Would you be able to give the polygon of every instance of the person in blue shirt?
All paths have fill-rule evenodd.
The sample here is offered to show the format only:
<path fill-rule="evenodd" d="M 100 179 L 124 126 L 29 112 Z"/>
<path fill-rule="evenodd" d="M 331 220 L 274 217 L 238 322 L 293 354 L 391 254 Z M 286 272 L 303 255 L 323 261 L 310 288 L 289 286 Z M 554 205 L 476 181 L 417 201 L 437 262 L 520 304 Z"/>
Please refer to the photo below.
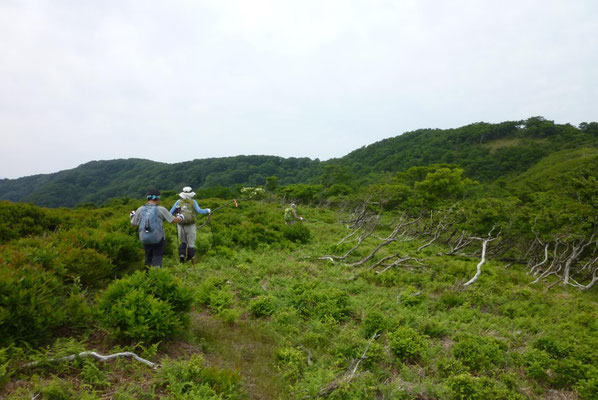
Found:
<path fill-rule="evenodd" d="M 176 202 L 170 210 L 170 213 L 174 215 L 179 213 L 184 216 L 183 223 L 177 225 L 178 235 L 180 243 L 178 250 L 179 258 L 181 263 L 191 260 L 195 254 L 196 226 L 196 214 L 208 214 L 212 211 L 208 208 L 202 209 L 193 198 L 196 194 L 193 192 L 191 187 L 184 187 L 182 192 L 179 195 L 180 199 Z"/>

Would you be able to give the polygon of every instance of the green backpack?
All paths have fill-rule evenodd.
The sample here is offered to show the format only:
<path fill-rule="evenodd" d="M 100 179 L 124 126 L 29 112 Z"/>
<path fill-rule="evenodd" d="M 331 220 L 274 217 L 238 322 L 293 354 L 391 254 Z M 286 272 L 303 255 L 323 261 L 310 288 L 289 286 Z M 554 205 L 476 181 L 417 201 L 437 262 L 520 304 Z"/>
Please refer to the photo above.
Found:
<path fill-rule="evenodd" d="M 181 209 L 181 213 L 184 217 L 183 225 L 188 225 L 195 224 L 196 220 L 195 214 L 196 214 L 194 207 L 193 200 L 191 199 L 183 199 L 179 201 L 179 208 Z"/>
<path fill-rule="evenodd" d="M 284 212 L 284 220 L 287 222 L 293 221 L 294 219 L 294 217 L 292 213 L 292 209 L 289 207 L 290 208 L 286 208 Z"/>

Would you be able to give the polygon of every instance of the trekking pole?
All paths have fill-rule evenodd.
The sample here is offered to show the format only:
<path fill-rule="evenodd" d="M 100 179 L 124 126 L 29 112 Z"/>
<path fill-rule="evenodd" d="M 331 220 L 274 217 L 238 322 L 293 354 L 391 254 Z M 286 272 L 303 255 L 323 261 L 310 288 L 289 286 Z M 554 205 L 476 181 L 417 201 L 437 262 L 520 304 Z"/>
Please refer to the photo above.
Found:
<path fill-rule="evenodd" d="M 218 207 L 210 212 L 210 214 L 208 214 L 208 217 L 204 223 L 197 227 L 198 230 L 205 226 L 209 224 L 211 229 L 211 221 L 210 216 L 215 212 L 229 205 L 234 203 L 236 208 L 237 206 L 238 208 L 238 203 L 236 199 L 232 199 L 231 201 L 223 205 Z"/>
<path fill-rule="evenodd" d="M 233 203 L 235 204 L 235 207 L 238 207 L 238 204 L 236 199 L 232 199 L 231 201 L 223 205 L 218 207 L 212 211 L 211 212 L 210 214 L 212 214 L 217 211 Z"/>
<path fill-rule="evenodd" d="M 212 247 L 215 247 L 215 240 L 214 236 L 213 229 L 211 222 L 211 215 L 209 215 L 208 218 L 208 222 L 210 227 L 212 238 Z"/>

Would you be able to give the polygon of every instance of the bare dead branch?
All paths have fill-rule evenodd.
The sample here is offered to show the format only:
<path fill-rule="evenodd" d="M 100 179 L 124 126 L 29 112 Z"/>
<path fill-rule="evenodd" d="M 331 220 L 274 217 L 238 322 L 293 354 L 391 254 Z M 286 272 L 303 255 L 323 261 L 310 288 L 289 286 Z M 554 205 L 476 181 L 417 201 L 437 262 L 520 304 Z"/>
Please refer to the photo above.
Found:
<path fill-rule="evenodd" d="M 39 365 L 43 363 L 50 362 L 71 361 L 79 357 L 92 357 L 97 359 L 101 361 L 108 361 L 120 357 L 130 357 L 137 361 L 142 363 L 150 367 L 155 369 L 158 365 L 145 359 L 140 357 L 134 353 L 130 352 L 125 352 L 117 353 L 105 356 L 98 353 L 94 351 L 85 351 L 78 354 L 73 354 L 68 356 L 57 358 L 40 361 L 32 362 L 24 365 L 23 368 L 32 367 Z"/>
<path fill-rule="evenodd" d="M 327 396 L 343 384 L 348 384 L 355 378 L 361 376 L 364 372 L 356 374 L 357 369 L 358 369 L 361 362 L 367 358 L 367 354 L 372 343 L 376 339 L 380 336 L 378 333 L 375 333 L 370 340 L 367 345 L 361 357 L 357 361 L 352 363 L 347 372 L 340 377 L 335 379 L 318 392 L 318 397 L 325 397 Z"/>

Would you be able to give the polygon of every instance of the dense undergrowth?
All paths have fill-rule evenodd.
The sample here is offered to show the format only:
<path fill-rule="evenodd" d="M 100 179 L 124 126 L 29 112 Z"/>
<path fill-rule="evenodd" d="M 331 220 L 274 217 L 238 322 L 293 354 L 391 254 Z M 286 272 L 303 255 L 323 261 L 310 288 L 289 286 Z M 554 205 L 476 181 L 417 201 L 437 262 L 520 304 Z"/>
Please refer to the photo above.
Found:
<path fill-rule="evenodd" d="M 490 259 L 477 283 L 465 288 L 462 284 L 472 276 L 479 258 L 439 255 L 447 249 L 435 244 L 418 251 L 421 239 L 397 241 L 392 250 L 418 257 L 422 264 L 397 266 L 378 274 L 366 265 L 356 267 L 317 258 L 323 254 L 344 253 L 353 244 L 337 242 L 348 233 L 342 212 L 316 207 L 298 206 L 306 221 L 289 227 L 283 223 L 284 204 L 262 201 L 241 201 L 238 208 L 228 206 L 212 216 L 212 225 L 198 231 L 196 263 L 179 264 L 175 259 L 176 237 L 174 226 L 167 226 L 167 252 L 163 270 L 142 271 L 142 248 L 128 222 L 127 211 L 140 203 L 123 200 L 102 208 L 40 209 L 28 205 L 1 203 L 2 212 L 15 216 L 14 224 L 24 221 L 17 236 L 3 235 L 0 258 L 0 397 L 20 399 L 112 398 L 117 399 L 307 399 L 451 399 L 598 398 L 598 298 L 595 290 L 581 291 L 560 285 L 547 293 L 543 284 L 532 285 L 524 266 Z M 102 362 L 87 357 L 69 361 L 50 361 L 86 349 L 106 354 L 129 350 L 161 365 L 155 370 L 127 358 Z M 367 242 L 352 254 L 358 258 L 367 255 L 377 243 Z M 206 198 L 200 205 L 213 208 L 224 201 Z M 174 197 L 163 201 L 172 205 Z"/>

